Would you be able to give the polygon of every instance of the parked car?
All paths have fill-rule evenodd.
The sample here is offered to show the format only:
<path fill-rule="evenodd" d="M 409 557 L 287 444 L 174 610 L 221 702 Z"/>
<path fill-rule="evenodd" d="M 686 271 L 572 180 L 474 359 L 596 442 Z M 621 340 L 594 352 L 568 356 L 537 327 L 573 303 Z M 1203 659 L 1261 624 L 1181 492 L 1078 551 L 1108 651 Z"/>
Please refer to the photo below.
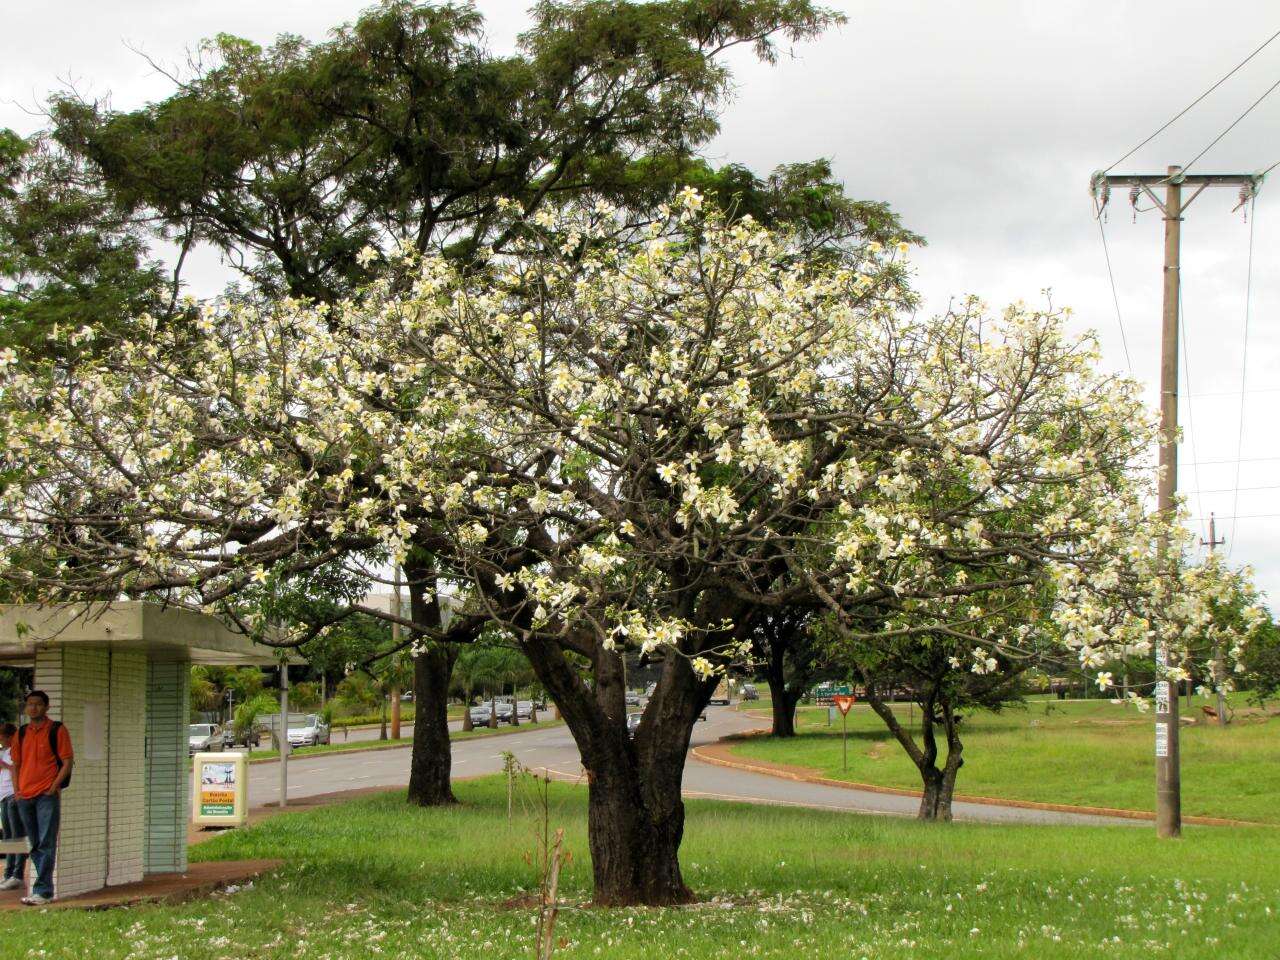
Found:
<path fill-rule="evenodd" d="M 626 706 L 639 706 L 641 698 L 639 693 L 632 691 L 627 691 L 624 698 Z"/>
<path fill-rule="evenodd" d="M 518 701 L 516 705 L 516 714 L 519 719 L 523 721 L 532 719 L 533 711 L 533 702 L 525 700 L 523 701 Z"/>
<path fill-rule="evenodd" d="M 742 701 L 754 701 L 760 699 L 758 691 L 754 684 L 748 683 L 744 683 L 740 689 L 740 693 Z"/>
<path fill-rule="evenodd" d="M 629 738 L 634 739 L 637 730 L 640 724 L 643 714 L 639 712 L 635 712 L 627 715 L 627 730 Z"/>
<path fill-rule="evenodd" d="M 261 743 L 264 731 L 261 725 L 255 724 L 244 736 L 237 738 L 232 726 L 223 727 L 223 748 L 228 750 L 240 747 L 258 747 Z"/>
<path fill-rule="evenodd" d="M 330 743 L 330 727 L 316 714 L 302 715 L 289 714 L 288 739 L 291 747 L 308 746 L 313 746 Z"/>
<path fill-rule="evenodd" d="M 470 708 L 471 723 L 475 726 L 488 726 L 493 709 L 493 704 L 486 702 Z M 497 724 L 512 723 L 513 710 L 510 703 L 499 700 L 496 706 Z"/>
<path fill-rule="evenodd" d="M 189 757 L 198 752 L 209 752 L 224 749 L 223 732 L 218 724 L 190 724 L 189 729 Z"/>

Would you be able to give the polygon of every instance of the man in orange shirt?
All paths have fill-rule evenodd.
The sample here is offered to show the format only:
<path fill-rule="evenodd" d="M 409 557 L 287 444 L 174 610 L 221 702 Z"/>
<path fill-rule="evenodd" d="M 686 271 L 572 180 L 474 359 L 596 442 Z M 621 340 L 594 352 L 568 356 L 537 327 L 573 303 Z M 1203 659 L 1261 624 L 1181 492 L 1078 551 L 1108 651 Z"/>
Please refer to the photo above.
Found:
<path fill-rule="evenodd" d="M 53 880 L 60 820 L 61 791 L 70 779 L 73 761 L 72 745 L 65 726 L 48 718 L 49 697 L 43 691 L 33 690 L 26 697 L 25 710 L 30 722 L 20 729 L 13 755 L 15 771 L 17 809 L 30 843 L 29 858 L 36 875 L 30 896 L 23 898 L 23 904 L 39 906 L 54 900 Z"/>

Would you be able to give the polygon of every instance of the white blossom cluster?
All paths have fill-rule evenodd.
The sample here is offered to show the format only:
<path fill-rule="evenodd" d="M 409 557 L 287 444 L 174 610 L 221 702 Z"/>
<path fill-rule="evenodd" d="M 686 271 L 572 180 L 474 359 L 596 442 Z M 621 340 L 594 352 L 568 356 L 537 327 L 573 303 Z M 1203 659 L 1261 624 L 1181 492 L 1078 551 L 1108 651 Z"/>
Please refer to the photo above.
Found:
<path fill-rule="evenodd" d="M 465 272 L 446 259 L 393 250 L 388 274 L 356 298 L 328 306 L 288 299 L 264 306 L 229 300 L 204 304 L 191 324 L 146 323 L 146 339 L 106 344 L 70 368 L 0 355 L 3 577 L 30 599 L 44 601 L 164 593 L 170 600 L 208 608 L 269 578 L 369 553 L 402 561 L 411 549 L 424 549 L 487 615 L 519 637 L 540 636 L 586 655 L 597 649 L 676 650 L 706 676 L 741 648 L 733 626 L 758 602 L 802 602 L 825 607 L 847 635 L 867 639 L 868 612 L 882 635 L 952 637 L 956 669 L 994 673 L 1002 657 L 1045 643 L 1072 650 L 1088 670 L 1155 640 L 1184 646 L 1209 623 L 1214 574 L 1164 576 L 1159 547 L 1168 531 L 1150 513 L 1154 424 L 1132 383 L 1100 373 L 1096 345 L 1066 336 L 1063 314 L 1015 305 L 995 319 L 974 299 L 939 319 L 915 314 L 905 280 L 906 246 L 873 244 L 829 258 L 801 256 L 787 236 L 708 211 L 691 189 L 636 233 L 609 204 L 544 211 L 488 269 Z"/>

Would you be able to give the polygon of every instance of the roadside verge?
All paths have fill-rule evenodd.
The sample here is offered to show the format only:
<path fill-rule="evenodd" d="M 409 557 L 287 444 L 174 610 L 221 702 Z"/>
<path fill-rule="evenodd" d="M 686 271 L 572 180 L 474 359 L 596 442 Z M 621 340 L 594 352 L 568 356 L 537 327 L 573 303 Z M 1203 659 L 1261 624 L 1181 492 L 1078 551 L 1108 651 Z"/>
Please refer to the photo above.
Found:
<path fill-rule="evenodd" d="M 796 781 L 853 790 L 919 798 L 921 791 L 824 777 L 812 768 L 739 758 L 731 752 L 735 742 L 767 732 L 758 730 L 730 736 L 713 743 L 695 747 L 691 752 L 695 758 L 709 764 Z M 1154 812 L 1114 808 L 1070 805 L 956 794 L 953 799 L 957 802 L 1085 815 L 1092 815 L 1143 821 L 1155 821 Z M 1200 816 L 1183 816 L 1183 823 L 1208 826 L 1257 827 L 1275 826 L 1266 823 Z"/>

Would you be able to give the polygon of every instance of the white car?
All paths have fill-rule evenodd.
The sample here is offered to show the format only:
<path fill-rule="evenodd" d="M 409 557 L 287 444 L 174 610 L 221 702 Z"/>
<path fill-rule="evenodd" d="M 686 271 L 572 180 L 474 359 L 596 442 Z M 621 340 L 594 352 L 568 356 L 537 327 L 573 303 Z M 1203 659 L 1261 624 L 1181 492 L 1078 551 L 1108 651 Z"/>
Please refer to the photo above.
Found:
<path fill-rule="evenodd" d="M 189 729 L 189 757 L 199 752 L 209 752 L 224 750 L 224 740 L 221 728 L 216 724 L 190 724 Z"/>
<path fill-rule="evenodd" d="M 317 715 L 294 715 L 289 715 L 288 738 L 291 747 L 313 746 L 330 743 L 330 730 L 327 724 Z"/>

